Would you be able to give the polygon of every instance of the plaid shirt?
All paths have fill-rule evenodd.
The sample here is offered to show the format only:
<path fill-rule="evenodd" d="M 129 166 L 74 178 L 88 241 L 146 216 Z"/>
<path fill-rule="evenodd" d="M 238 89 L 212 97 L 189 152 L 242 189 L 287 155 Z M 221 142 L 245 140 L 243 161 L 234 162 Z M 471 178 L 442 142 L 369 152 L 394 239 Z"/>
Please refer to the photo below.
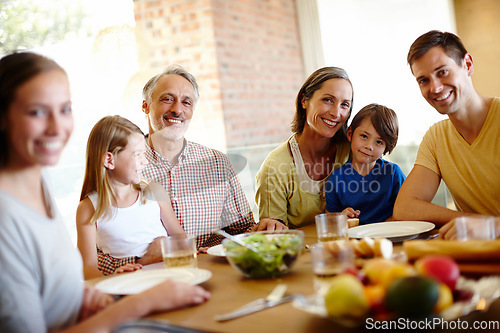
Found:
<path fill-rule="evenodd" d="M 136 262 L 135 257 L 129 257 L 118 259 L 113 257 L 108 254 L 104 254 L 99 248 L 97 248 L 98 260 L 98 269 L 106 276 L 114 273 L 117 268 L 126 264 L 135 264 Z"/>
<path fill-rule="evenodd" d="M 186 233 L 197 236 L 197 247 L 204 247 L 220 244 L 223 237 L 213 232 L 222 228 L 232 235 L 247 232 L 255 223 L 251 209 L 236 175 L 227 156 L 216 150 L 185 140 L 183 149 L 176 165 L 173 165 L 147 144 L 146 157 L 149 163 L 143 172 L 144 177 L 162 184 L 170 196 L 174 212 Z"/>

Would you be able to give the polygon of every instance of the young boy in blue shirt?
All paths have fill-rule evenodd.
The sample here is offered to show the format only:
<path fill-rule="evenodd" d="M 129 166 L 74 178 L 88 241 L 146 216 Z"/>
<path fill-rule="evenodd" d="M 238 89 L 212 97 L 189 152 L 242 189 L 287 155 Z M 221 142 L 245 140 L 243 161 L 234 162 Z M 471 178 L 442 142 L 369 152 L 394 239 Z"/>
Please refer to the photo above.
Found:
<path fill-rule="evenodd" d="M 388 153 L 390 154 L 396 145 L 398 136 L 398 121 L 396 113 L 392 110 L 384 106 L 376 104 L 371 104 L 366 106 L 357 113 L 347 131 L 347 137 L 351 144 L 351 159 L 341 167 L 332 173 L 325 184 L 326 200 L 326 211 L 331 212 L 338 212 L 343 211 L 350 218 L 359 218 L 359 225 L 391 220 L 394 203 L 400 188 L 406 177 L 398 165 L 381 159 L 382 155 Z"/>

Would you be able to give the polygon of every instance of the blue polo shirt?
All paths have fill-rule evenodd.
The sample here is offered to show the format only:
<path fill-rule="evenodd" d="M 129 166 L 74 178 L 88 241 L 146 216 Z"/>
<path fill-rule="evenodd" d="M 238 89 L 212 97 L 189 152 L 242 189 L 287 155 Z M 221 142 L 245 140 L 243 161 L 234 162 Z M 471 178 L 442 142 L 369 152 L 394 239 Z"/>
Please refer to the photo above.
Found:
<path fill-rule="evenodd" d="M 361 212 L 359 216 L 360 224 L 366 224 L 384 221 L 393 214 L 393 207 L 398 193 L 402 184 L 406 177 L 398 165 L 378 158 L 374 167 L 369 174 L 363 177 L 352 167 L 352 160 L 350 160 L 341 167 L 333 172 L 325 183 L 326 207 L 327 212 L 342 212 L 345 208 L 350 207 Z"/>

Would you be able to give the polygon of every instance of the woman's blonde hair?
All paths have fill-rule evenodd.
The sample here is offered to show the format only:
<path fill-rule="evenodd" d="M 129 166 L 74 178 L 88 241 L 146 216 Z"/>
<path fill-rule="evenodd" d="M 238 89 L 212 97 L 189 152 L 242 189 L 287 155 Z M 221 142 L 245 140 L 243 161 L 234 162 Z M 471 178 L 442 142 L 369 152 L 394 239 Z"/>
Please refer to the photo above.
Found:
<path fill-rule="evenodd" d="M 112 204 L 116 202 L 115 194 L 111 185 L 111 181 L 107 170 L 103 163 L 106 153 L 109 152 L 115 155 L 121 151 L 127 146 L 130 135 L 134 133 L 144 135 L 141 129 L 136 125 L 127 119 L 117 115 L 113 116 L 107 116 L 99 120 L 93 128 L 88 138 L 86 154 L 86 166 L 84 179 L 81 193 L 80 200 L 84 200 L 90 193 L 96 192 L 98 199 L 97 206 L 91 218 L 90 223 L 95 223 L 100 217 L 109 218 L 112 216 Z M 136 185 L 135 188 L 141 192 L 140 186 Z"/>

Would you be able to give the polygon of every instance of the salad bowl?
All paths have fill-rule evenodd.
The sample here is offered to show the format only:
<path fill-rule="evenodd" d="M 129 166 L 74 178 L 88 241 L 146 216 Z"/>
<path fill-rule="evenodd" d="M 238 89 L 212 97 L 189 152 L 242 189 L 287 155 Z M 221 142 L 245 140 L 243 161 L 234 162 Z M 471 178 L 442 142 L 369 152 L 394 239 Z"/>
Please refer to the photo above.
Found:
<path fill-rule="evenodd" d="M 242 234 L 235 236 L 240 241 L 251 246 L 251 249 L 235 242 L 229 239 L 224 239 L 222 244 L 227 258 L 230 264 L 238 271 L 248 278 L 271 278 L 281 276 L 289 273 L 298 256 L 302 249 L 304 242 L 304 233 L 300 230 L 284 230 L 282 231 L 265 231 Z"/>

